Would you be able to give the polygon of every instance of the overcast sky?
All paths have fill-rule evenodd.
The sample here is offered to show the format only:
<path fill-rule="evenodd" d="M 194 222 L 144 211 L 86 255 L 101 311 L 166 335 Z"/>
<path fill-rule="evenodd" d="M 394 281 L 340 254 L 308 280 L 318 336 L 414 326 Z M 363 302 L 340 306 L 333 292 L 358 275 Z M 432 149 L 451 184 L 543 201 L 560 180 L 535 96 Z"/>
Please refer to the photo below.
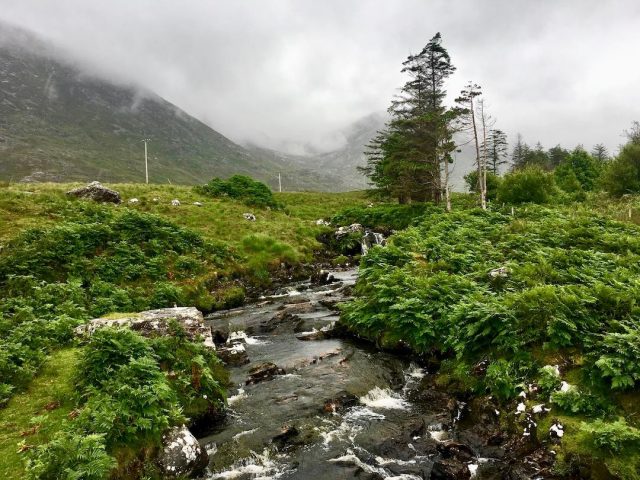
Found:
<path fill-rule="evenodd" d="M 531 145 L 539 140 L 546 146 L 605 143 L 613 152 L 622 140 L 621 132 L 640 116 L 640 0 L 629 0 L 223 0 L 0 0 L 0 19 L 25 27 L 66 49 L 78 59 L 115 79 L 142 84 L 236 141 L 250 141 L 275 147 L 308 142 L 328 148 L 333 147 L 334 133 L 364 115 L 386 109 L 394 92 L 404 82 L 399 67 L 408 54 L 417 52 L 439 30 L 458 70 L 447 88 L 453 97 L 468 79 L 482 85 L 490 111 L 512 140 L 519 131 Z"/>

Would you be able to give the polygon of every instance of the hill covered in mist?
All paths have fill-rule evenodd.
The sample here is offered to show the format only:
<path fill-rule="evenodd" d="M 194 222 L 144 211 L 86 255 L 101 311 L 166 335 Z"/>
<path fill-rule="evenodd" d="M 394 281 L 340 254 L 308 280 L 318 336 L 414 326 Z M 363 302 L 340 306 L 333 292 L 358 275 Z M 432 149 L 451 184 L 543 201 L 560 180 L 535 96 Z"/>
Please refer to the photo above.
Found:
<path fill-rule="evenodd" d="M 278 173 L 282 173 L 284 189 L 341 191 L 365 187 L 364 178 L 356 170 L 360 141 L 351 144 L 348 137 L 342 151 L 325 154 L 318 158 L 289 155 L 257 147 L 246 148 L 235 143 L 158 95 L 137 86 L 119 84 L 109 79 L 100 78 L 67 60 L 52 47 L 26 31 L 0 23 L 0 179 L 12 181 L 82 181 L 96 179 L 105 182 L 144 181 L 143 138 L 149 138 L 149 169 L 151 182 L 193 184 L 202 183 L 212 177 L 246 173 L 277 188 Z"/>

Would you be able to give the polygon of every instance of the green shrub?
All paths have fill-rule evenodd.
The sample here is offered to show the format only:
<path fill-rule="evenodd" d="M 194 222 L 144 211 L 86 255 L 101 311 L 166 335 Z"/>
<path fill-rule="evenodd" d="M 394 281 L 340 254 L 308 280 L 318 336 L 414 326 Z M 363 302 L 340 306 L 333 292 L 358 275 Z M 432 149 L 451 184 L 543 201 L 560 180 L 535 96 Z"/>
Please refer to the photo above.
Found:
<path fill-rule="evenodd" d="M 348 225 L 356 223 L 375 230 L 400 230 L 416 224 L 421 217 L 428 213 L 439 212 L 443 211 L 441 207 L 437 207 L 428 203 L 415 203 L 411 204 L 384 204 L 371 207 L 352 207 L 343 210 L 332 217 L 331 223 L 335 225 Z"/>
<path fill-rule="evenodd" d="M 182 419 L 177 394 L 170 386 L 165 374 L 161 370 L 155 358 L 148 356 L 137 359 L 133 358 L 123 365 L 119 366 L 111 377 L 103 380 L 99 387 L 89 387 L 86 392 L 88 398 L 77 420 L 79 427 L 90 433 L 104 433 L 107 447 L 111 449 L 118 445 L 136 445 L 147 439 L 158 443 L 162 433 L 171 425 Z"/>
<path fill-rule="evenodd" d="M 582 148 L 578 147 L 565 158 L 561 162 L 554 170 L 554 176 L 557 184 L 564 190 L 568 192 L 575 193 L 594 190 L 601 174 L 603 165 Z"/>
<path fill-rule="evenodd" d="M 568 413 L 575 414 L 581 414 L 587 416 L 603 415 L 607 413 L 611 410 L 611 405 L 606 402 L 606 400 L 589 392 L 575 387 L 573 387 L 564 392 L 560 391 L 553 392 L 550 397 L 551 403 L 557 406 L 562 410 Z"/>
<path fill-rule="evenodd" d="M 500 400 L 504 401 L 515 397 L 518 392 L 518 388 L 520 384 L 514 364 L 503 359 L 500 359 L 491 363 L 487 369 L 485 377 L 485 384 L 491 393 L 493 395 Z"/>
<path fill-rule="evenodd" d="M 501 177 L 491 172 L 486 172 L 487 200 L 495 200 L 497 197 L 499 187 L 502 181 Z M 478 173 L 476 169 L 464 176 L 464 178 L 468 191 L 475 193 L 479 193 L 478 184 Z"/>
<path fill-rule="evenodd" d="M 0 377 L 7 386 L 2 388 L 0 402 L 6 402 L 8 395 L 26 386 L 50 351 L 71 342 L 73 328 L 90 317 L 116 311 L 136 311 L 184 304 L 188 291 L 199 289 L 204 265 L 221 266 L 232 257 L 225 247 L 205 242 L 202 237 L 155 216 L 127 209 L 120 212 L 106 206 L 78 203 L 78 211 L 69 212 L 70 219 L 50 227 L 27 230 L 10 242 L 0 254 L 0 288 L 4 292 L 0 301 Z"/>
<path fill-rule="evenodd" d="M 529 205 L 515 217 L 495 212 L 477 210 L 428 215 L 421 224 L 392 236 L 386 248 L 373 250 L 363 259 L 353 301 L 343 306 L 342 322 L 357 334 L 386 345 L 401 341 L 418 353 L 452 355 L 471 364 L 483 359 L 519 362 L 517 374 L 505 368 L 489 379 L 501 398 L 507 398 L 515 381 L 541 382 L 549 395 L 557 385 L 560 379 L 544 377 L 531 359 L 535 351 L 571 350 L 584 357 L 584 368 L 595 373 L 594 381 L 610 378 L 616 388 L 633 386 L 640 372 L 636 365 L 640 352 L 634 328 L 627 323 L 640 312 L 636 304 L 640 291 L 637 277 L 640 273 L 640 228 L 603 219 L 589 214 L 579 215 Z M 507 376 L 514 382 L 500 383 Z"/>
<path fill-rule="evenodd" d="M 546 365 L 539 370 L 537 383 L 540 391 L 543 396 L 549 396 L 553 392 L 560 388 L 562 382 L 560 376 L 558 372 L 554 366 Z"/>
<path fill-rule="evenodd" d="M 510 204 L 532 203 L 541 204 L 549 203 L 556 191 L 553 175 L 538 167 L 527 167 L 527 168 L 509 173 L 504 176 L 502 183 L 498 186 L 497 201 Z"/>
<path fill-rule="evenodd" d="M 594 445 L 599 448 L 606 450 L 615 454 L 619 453 L 624 449 L 628 447 L 636 447 L 640 446 L 640 430 L 627 424 L 627 423 L 622 417 L 615 421 L 595 420 L 592 422 L 581 424 L 581 430 L 589 435 Z"/>
<path fill-rule="evenodd" d="M 30 451 L 27 466 L 27 475 L 29 479 L 38 480 L 58 480 L 63 479 L 102 480 L 108 477 L 109 473 L 116 465 L 116 460 L 106 452 L 104 435 L 93 434 L 87 435 L 80 435 L 69 432 L 59 432 L 54 436 L 53 440 Z"/>
<path fill-rule="evenodd" d="M 604 188 L 610 195 L 618 197 L 627 194 L 640 192 L 640 144 L 634 143 L 629 143 L 623 147 L 618 156 L 607 164 L 604 171 L 602 184 Z"/>
<path fill-rule="evenodd" d="M 607 332 L 598 344 L 598 348 L 594 354 L 597 358 L 595 365 L 603 377 L 610 379 L 612 388 L 617 389 L 633 388 L 640 377 L 640 326 L 635 322 L 631 323 L 622 323 L 618 326 L 622 331 Z"/>
<path fill-rule="evenodd" d="M 269 187 L 263 183 L 255 180 L 247 176 L 239 175 L 235 175 L 226 180 L 215 178 L 202 186 L 195 187 L 196 191 L 203 194 L 215 197 L 227 197 L 241 201 L 249 206 L 262 207 L 268 207 L 274 209 L 282 209 L 283 205 L 276 201 Z"/>
<path fill-rule="evenodd" d="M 88 346 L 84 350 L 79 363 L 77 375 L 77 382 L 82 388 L 97 387 L 110 380 L 117 371 L 131 360 L 141 359 L 147 357 L 153 357 L 154 353 L 150 345 L 144 337 L 126 328 L 117 329 L 109 328 L 98 329 L 91 337 Z"/>
<path fill-rule="evenodd" d="M 29 463 L 29 470 L 34 478 L 75 478 L 64 476 L 74 472 L 95 471 L 96 478 L 105 478 L 115 464 L 109 456 L 121 451 L 159 445 L 162 433 L 169 427 L 186 421 L 184 415 L 196 416 L 219 411 L 224 407 L 225 393 L 228 376 L 214 352 L 199 341 L 191 341 L 176 320 L 169 323 L 169 336 L 148 339 L 126 328 L 119 329 L 105 328 L 94 332 L 83 352 L 76 375 L 79 414 L 75 420 L 67 422 L 68 433 L 58 436 L 34 452 Z M 69 447 L 80 449 L 80 455 L 67 451 Z M 95 478 L 81 475 L 77 478 Z"/>

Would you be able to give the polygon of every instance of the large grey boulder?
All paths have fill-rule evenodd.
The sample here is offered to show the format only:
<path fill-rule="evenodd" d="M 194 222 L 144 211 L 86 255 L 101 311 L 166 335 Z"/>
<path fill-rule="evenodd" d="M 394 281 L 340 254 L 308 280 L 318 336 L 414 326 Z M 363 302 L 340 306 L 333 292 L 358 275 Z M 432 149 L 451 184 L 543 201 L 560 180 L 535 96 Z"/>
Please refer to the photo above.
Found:
<path fill-rule="evenodd" d="M 103 186 L 100 182 L 94 181 L 83 187 L 77 188 L 66 192 L 67 195 L 81 198 L 90 199 L 99 202 L 121 204 L 121 198 L 118 192 Z"/>
<path fill-rule="evenodd" d="M 194 477 L 203 472 L 208 464 L 209 458 L 206 450 L 202 448 L 197 440 L 185 425 L 173 428 L 163 435 L 162 442 L 162 449 L 158 458 L 158 464 L 165 478 L 190 477 Z"/>
<path fill-rule="evenodd" d="M 76 328 L 76 334 L 81 335 L 92 335 L 97 329 L 108 327 L 127 327 L 147 337 L 154 337 L 170 335 L 170 324 L 173 319 L 183 328 L 187 336 L 192 340 L 199 337 L 203 339 L 206 347 L 215 348 L 210 328 L 204 325 L 203 314 L 196 307 L 175 307 L 155 310 L 144 311 L 134 315 L 117 318 L 98 318 Z"/>

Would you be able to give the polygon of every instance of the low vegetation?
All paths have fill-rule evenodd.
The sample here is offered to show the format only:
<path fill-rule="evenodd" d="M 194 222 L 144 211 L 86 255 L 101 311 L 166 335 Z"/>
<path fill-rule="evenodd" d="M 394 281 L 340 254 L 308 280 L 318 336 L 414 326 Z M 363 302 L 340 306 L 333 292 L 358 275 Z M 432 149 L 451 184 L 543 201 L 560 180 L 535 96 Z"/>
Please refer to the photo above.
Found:
<path fill-rule="evenodd" d="M 640 313 L 636 304 L 640 289 L 640 226 L 616 222 L 591 213 L 576 213 L 570 208 L 527 207 L 512 216 L 509 212 L 470 210 L 443 215 L 436 213 L 426 215 L 420 224 L 394 235 L 386 248 L 375 248 L 362 260 L 356 300 L 344 306 L 343 321 L 355 333 L 386 347 L 406 346 L 419 354 L 443 359 L 442 374 L 461 389 L 479 394 L 489 393 L 504 402 L 512 400 L 531 383 L 543 386 L 537 403 L 553 404 L 553 409 L 580 420 L 574 436 L 568 434 L 563 441 L 567 449 L 559 459 L 571 463 L 580 445 L 589 444 L 605 462 L 614 462 L 616 453 L 627 453 L 634 469 L 640 467 L 640 445 L 635 407 L 629 409 L 624 396 L 636 394 L 640 371 L 638 364 Z M 570 386 L 560 390 L 561 378 L 548 370 L 561 363 L 563 379 Z M 488 362 L 485 375 L 472 375 L 473 365 Z"/>
<path fill-rule="evenodd" d="M 320 246 L 315 237 L 327 227 L 315 225 L 319 217 L 329 218 L 341 207 L 366 203 L 361 194 L 284 194 L 273 200 L 279 205 L 293 199 L 287 211 L 253 203 L 255 222 L 244 219 L 247 198 L 213 198 L 190 187 L 117 185 L 125 204 L 118 206 L 71 199 L 64 194 L 70 185 L 5 185 L 0 188 L 0 218 L 3 223 L 0 257 L 0 423 L 12 433 L 0 438 L 0 471 L 10 478 L 157 478 L 151 459 L 158 449 L 161 434 L 168 426 L 217 415 L 224 406 L 227 376 L 216 356 L 198 342 L 190 341 L 176 323 L 169 337 L 148 339 L 126 330 L 103 330 L 94 335 L 86 346 L 73 337 L 73 328 L 93 317 L 176 305 L 195 306 L 205 311 L 242 305 L 248 285 L 269 286 L 282 267 L 295 268 L 311 260 Z M 32 392 L 33 387 L 49 381 L 51 393 L 66 392 L 66 398 L 48 401 Z M 171 200 L 178 198 L 182 205 L 172 207 Z M 50 415 L 44 405 L 52 405 Z"/>
<path fill-rule="evenodd" d="M 214 197 L 227 197 L 241 201 L 247 205 L 258 207 L 267 207 L 277 209 L 283 209 L 283 204 L 276 201 L 270 188 L 262 182 L 256 181 L 249 177 L 241 175 L 235 175 L 226 180 L 218 178 L 213 179 L 206 184 L 202 186 L 195 187 L 197 192 Z"/>

